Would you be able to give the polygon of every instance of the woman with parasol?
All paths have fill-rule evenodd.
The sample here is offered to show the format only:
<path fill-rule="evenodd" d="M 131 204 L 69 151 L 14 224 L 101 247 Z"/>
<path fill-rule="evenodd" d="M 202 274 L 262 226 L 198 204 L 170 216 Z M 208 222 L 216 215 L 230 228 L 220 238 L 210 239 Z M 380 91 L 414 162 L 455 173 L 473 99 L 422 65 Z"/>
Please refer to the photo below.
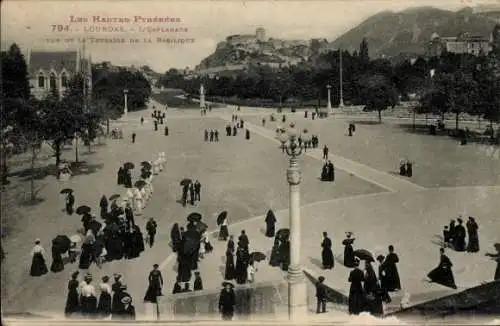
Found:
<path fill-rule="evenodd" d="M 42 247 L 40 243 L 41 243 L 40 239 L 36 239 L 35 241 L 35 245 L 32 250 L 31 252 L 32 258 L 32 262 L 30 272 L 30 276 L 36 277 L 44 275 L 48 273 L 48 270 L 45 261 L 45 251 L 43 247 Z"/>
<path fill-rule="evenodd" d="M 70 242 L 69 238 L 65 237 L 67 239 L 67 243 L 60 243 L 60 239 L 59 236 L 52 240 L 52 249 L 51 247 L 52 255 L 52 263 L 50 269 L 53 273 L 55 273 L 60 272 L 64 270 L 64 263 L 62 257 L 62 253 L 69 249 Z"/>
<path fill-rule="evenodd" d="M 80 311 L 79 293 L 78 292 L 79 283 L 77 279 L 80 272 L 76 271 L 72 273 L 71 278 L 68 283 L 68 293 L 66 301 L 65 311 L 65 315 L 67 318 Z"/>
<path fill-rule="evenodd" d="M 342 244 L 345 246 L 344 251 L 344 266 L 351 268 L 355 267 L 355 259 L 353 245 L 355 238 L 351 238 L 353 234 L 352 232 L 346 232 L 346 239 L 343 240 Z"/>
<path fill-rule="evenodd" d="M 172 227 L 170 235 L 171 235 L 171 242 L 173 251 L 178 253 L 180 252 L 181 236 L 181 235 L 178 223 L 174 223 L 173 227 Z"/>
<path fill-rule="evenodd" d="M 266 223 L 266 236 L 269 237 L 274 237 L 275 235 L 275 229 L 276 221 L 277 221 L 274 213 L 272 209 L 269 209 L 267 213 L 265 221 Z"/>
<path fill-rule="evenodd" d="M 228 227 L 228 222 L 227 211 L 223 211 L 218 217 L 217 219 L 217 223 L 220 227 L 220 229 L 218 239 L 222 241 L 226 241 L 229 236 Z"/>

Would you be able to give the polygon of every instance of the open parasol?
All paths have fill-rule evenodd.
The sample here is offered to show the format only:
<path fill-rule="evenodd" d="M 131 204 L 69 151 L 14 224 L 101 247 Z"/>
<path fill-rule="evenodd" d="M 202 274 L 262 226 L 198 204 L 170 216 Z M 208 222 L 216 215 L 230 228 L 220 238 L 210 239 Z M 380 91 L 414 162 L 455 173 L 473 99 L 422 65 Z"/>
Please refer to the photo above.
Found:
<path fill-rule="evenodd" d="M 191 182 L 192 184 L 192 180 L 187 178 L 183 179 L 180 183 L 181 186 L 185 186 L 190 184 Z"/>
<path fill-rule="evenodd" d="M 266 259 L 266 255 L 264 253 L 260 252 L 252 252 L 250 256 L 251 258 L 251 260 L 258 262 L 262 261 Z"/>
<path fill-rule="evenodd" d="M 139 180 L 135 182 L 134 186 L 137 188 L 143 188 L 146 184 L 146 182 L 142 180 Z"/>
<path fill-rule="evenodd" d="M 69 188 L 65 188 L 61 190 L 60 193 L 61 194 L 68 194 L 73 192 L 73 190 Z"/>
<path fill-rule="evenodd" d="M 130 169 L 134 169 L 135 165 L 131 162 L 127 162 L 123 165 L 125 169 L 130 170 Z"/>
<path fill-rule="evenodd" d="M 113 201 L 121 197 L 120 196 L 119 194 L 115 194 L 109 197 L 109 201 Z"/>
<path fill-rule="evenodd" d="M 360 260 L 364 260 L 368 261 L 373 262 L 375 261 L 373 257 L 372 253 L 365 249 L 359 249 L 354 251 L 354 256 L 359 258 Z"/>
<path fill-rule="evenodd" d="M 200 222 L 202 218 L 202 215 L 199 213 L 195 212 L 188 214 L 187 220 L 190 222 Z"/>
<path fill-rule="evenodd" d="M 80 215 L 86 214 L 91 212 L 91 208 L 89 206 L 85 205 L 82 205 L 78 207 L 76 211 L 77 214 Z"/>
<path fill-rule="evenodd" d="M 223 211 L 218 215 L 217 220 L 217 225 L 221 225 L 227 217 L 228 212 L 227 211 Z"/>
<path fill-rule="evenodd" d="M 277 231 L 276 236 L 279 239 L 288 239 L 290 235 L 290 230 L 288 228 L 284 228 Z"/>
<path fill-rule="evenodd" d="M 69 250 L 71 243 L 71 241 L 67 236 L 63 235 L 57 235 L 52 241 L 52 245 L 55 247 L 57 247 L 59 252 L 62 253 L 63 253 Z"/>

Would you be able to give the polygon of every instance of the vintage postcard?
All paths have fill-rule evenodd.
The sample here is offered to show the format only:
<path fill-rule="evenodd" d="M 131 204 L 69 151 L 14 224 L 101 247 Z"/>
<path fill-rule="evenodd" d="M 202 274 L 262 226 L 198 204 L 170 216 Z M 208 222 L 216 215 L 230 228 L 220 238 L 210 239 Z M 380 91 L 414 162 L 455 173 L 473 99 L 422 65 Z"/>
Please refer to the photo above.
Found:
<path fill-rule="evenodd" d="M 492 324 L 500 323 L 500 2 L 488 0 L 214 1 L 82 1 L 2 1 L 1 22 L 1 279 L 2 319 L 8 324 L 107 323 L 129 321 L 271 323 L 317 323 L 332 322 L 373 324 L 456 322 Z"/>

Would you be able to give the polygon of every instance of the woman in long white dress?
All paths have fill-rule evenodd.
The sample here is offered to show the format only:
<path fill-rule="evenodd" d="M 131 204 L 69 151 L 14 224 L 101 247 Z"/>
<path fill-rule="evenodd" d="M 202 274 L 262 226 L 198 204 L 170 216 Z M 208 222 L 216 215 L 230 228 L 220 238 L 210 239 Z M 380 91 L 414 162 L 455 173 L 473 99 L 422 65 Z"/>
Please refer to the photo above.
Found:
<path fill-rule="evenodd" d="M 141 213 L 141 212 L 143 208 L 143 199 L 141 191 L 137 188 L 134 188 L 134 195 L 135 209 L 137 213 Z"/>

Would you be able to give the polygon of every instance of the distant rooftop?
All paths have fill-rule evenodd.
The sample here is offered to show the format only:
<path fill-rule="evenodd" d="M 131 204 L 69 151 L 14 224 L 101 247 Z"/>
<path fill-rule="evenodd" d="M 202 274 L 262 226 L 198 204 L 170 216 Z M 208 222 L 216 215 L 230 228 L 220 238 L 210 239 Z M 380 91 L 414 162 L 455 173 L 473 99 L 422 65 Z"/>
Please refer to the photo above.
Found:
<path fill-rule="evenodd" d="M 34 51 L 30 53 L 29 64 L 29 74 L 35 74 L 39 69 L 50 70 L 52 69 L 59 73 L 63 68 L 71 74 L 76 72 L 77 68 L 78 55 L 77 51 L 46 52 L 38 51 Z"/>

